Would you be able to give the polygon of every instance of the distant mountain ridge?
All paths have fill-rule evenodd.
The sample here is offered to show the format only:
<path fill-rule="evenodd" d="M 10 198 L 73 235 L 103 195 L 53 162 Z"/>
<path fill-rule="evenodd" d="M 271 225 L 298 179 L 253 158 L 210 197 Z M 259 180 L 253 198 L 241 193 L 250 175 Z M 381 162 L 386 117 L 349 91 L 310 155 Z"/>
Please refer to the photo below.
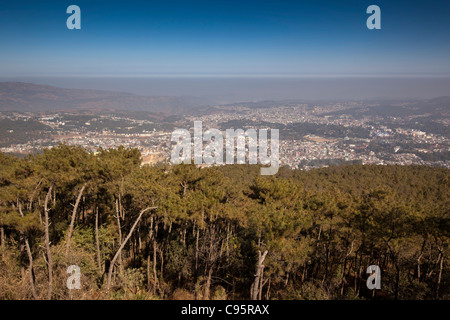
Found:
<path fill-rule="evenodd" d="M 225 106 L 229 103 L 219 103 L 216 99 L 187 96 L 144 96 L 123 92 L 100 90 L 78 89 L 69 89 L 46 85 L 35 84 L 23 82 L 0 82 L 0 111 L 28 111 L 32 112 L 66 110 L 113 110 L 142 111 L 165 115 L 179 115 L 196 113 L 215 112 L 217 104 Z M 382 115 L 401 116 L 407 114 L 419 114 L 429 112 L 439 116 L 446 115 L 450 112 L 450 96 L 442 96 L 431 99 L 412 100 L 405 104 L 398 105 L 398 100 L 366 100 L 375 106 L 368 109 L 355 107 L 354 111 L 362 115 L 373 114 Z M 300 103 L 314 105 L 313 101 L 298 99 L 281 100 L 243 101 L 238 103 L 250 108 L 258 108 L 271 107 L 276 104 L 283 103 Z M 348 110 L 329 112 L 328 115 L 332 115 L 348 113 Z M 239 102 L 228 102 L 233 105 Z"/>
<path fill-rule="evenodd" d="M 44 111 L 78 109 L 112 109 L 123 110 L 144 111 L 167 114 L 180 114 L 197 107 L 204 105 L 200 98 L 192 97 L 158 96 L 141 96 L 129 93 L 116 92 L 100 90 L 68 89 L 51 86 L 20 82 L 0 82 L 0 111 Z"/>

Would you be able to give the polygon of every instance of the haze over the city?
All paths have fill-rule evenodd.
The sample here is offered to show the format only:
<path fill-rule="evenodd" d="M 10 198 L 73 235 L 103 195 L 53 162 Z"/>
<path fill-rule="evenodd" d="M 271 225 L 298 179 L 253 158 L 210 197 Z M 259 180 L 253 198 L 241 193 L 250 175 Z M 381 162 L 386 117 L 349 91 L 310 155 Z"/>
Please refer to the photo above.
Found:
<path fill-rule="evenodd" d="M 149 77 L 21 77 L 0 78 L 0 81 L 17 81 L 49 85 L 67 88 L 107 90 L 131 93 L 148 96 L 194 96 L 204 98 L 205 103 L 226 103 L 244 101 L 295 99 L 317 100 L 330 99 L 388 99 L 431 98 L 450 95 L 450 78 L 446 77 L 351 77 L 322 77 L 251 76 L 204 76 L 200 77 L 190 76 L 181 77 L 169 76 L 151 76 Z"/>

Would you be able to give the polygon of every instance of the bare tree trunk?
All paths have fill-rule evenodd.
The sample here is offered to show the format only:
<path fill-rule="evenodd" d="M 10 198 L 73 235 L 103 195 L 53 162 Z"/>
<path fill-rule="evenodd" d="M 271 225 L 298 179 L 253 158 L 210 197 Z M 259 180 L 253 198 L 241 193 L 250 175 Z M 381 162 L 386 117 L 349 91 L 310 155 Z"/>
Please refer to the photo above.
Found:
<path fill-rule="evenodd" d="M 269 276 L 268 283 L 268 287 L 266 291 L 265 298 L 266 300 L 270 300 L 270 292 L 271 280 Z"/>
<path fill-rule="evenodd" d="M 138 254 L 140 254 L 142 249 L 142 240 L 140 230 L 138 233 L 138 251 L 137 249 Z"/>
<path fill-rule="evenodd" d="M 386 243 L 389 250 L 390 251 L 392 260 L 396 269 L 396 275 L 394 297 L 395 300 L 398 300 L 399 287 L 400 275 L 400 270 L 397 257 L 392 249 L 389 244 L 389 241 L 386 242 L 388 243 Z"/>
<path fill-rule="evenodd" d="M 120 254 L 122 250 L 130 238 L 133 232 L 141 218 L 144 213 L 149 210 L 155 209 L 158 207 L 149 207 L 141 211 L 138 217 L 130 230 L 130 231 L 125 239 L 120 246 L 118 250 L 112 260 L 109 267 L 108 278 L 107 287 L 108 291 L 110 289 L 112 272 L 115 262 Z"/>
<path fill-rule="evenodd" d="M 22 258 L 24 254 L 25 248 L 24 244 L 25 240 L 25 236 L 21 231 L 20 233 L 20 244 L 19 248 L 20 252 L 20 262 L 21 260 L 20 267 L 20 273 L 22 278 L 25 278 L 25 270 L 24 265 L 22 262 Z"/>
<path fill-rule="evenodd" d="M 197 272 L 198 268 L 198 261 L 199 245 L 199 234 L 200 228 L 201 227 L 197 226 L 196 240 L 196 244 L 195 259 L 195 269 Z"/>
<path fill-rule="evenodd" d="M 262 291 L 264 286 L 268 281 L 268 280 L 267 278 L 264 282 L 264 275 L 263 273 L 260 279 L 260 283 L 258 296 L 258 300 L 262 300 Z"/>
<path fill-rule="evenodd" d="M 25 237 L 25 242 L 27 253 L 29 260 L 29 277 L 32 294 L 34 299 L 37 300 L 37 296 L 35 288 L 34 279 L 33 274 L 34 276 L 33 264 L 33 260 L 30 246 L 27 237 Z"/>
<path fill-rule="evenodd" d="M 205 289 L 203 299 L 205 300 L 209 300 L 210 298 L 210 291 L 211 283 L 213 268 L 211 265 L 208 272 L 207 280 L 206 282 Z"/>
<path fill-rule="evenodd" d="M 120 215 L 121 209 L 120 210 L 121 205 L 118 198 L 116 198 L 116 214 L 118 229 L 119 240 L 118 238 L 119 246 L 119 248 L 122 243 L 122 236 L 120 219 Z M 119 265 L 122 266 L 122 256 L 120 252 L 118 259 L 119 261 Z"/>
<path fill-rule="evenodd" d="M 98 206 L 96 207 L 95 226 L 95 236 L 96 244 L 97 258 L 97 262 L 100 273 L 102 271 L 101 262 L 100 248 L 99 241 L 98 219 L 99 220 Z"/>
<path fill-rule="evenodd" d="M 5 246 L 5 240 L 4 227 L 2 227 L 4 226 L 0 227 L 0 234 L 1 248 L 4 248 Z"/>
<path fill-rule="evenodd" d="M 325 253 L 326 251 L 325 258 L 325 269 L 324 276 L 322 282 L 322 287 L 327 283 L 328 279 L 329 260 L 329 256 L 330 246 L 332 235 L 332 226 L 333 216 L 331 215 L 329 230 L 328 240 L 326 245 L 325 248 Z"/>
<path fill-rule="evenodd" d="M 53 196 L 52 200 L 53 202 L 53 206 L 56 206 L 56 189 L 53 189 Z"/>
<path fill-rule="evenodd" d="M 147 290 L 150 291 L 151 283 L 150 279 L 151 275 L 150 268 L 150 253 L 148 253 L 147 258 Z"/>
<path fill-rule="evenodd" d="M 86 187 L 86 183 L 85 183 L 80 190 L 74 206 L 71 218 L 71 223 L 70 223 L 68 232 L 67 237 L 67 242 L 66 246 L 65 259 L 67 260 L 70 248 L 72 234 L 73 232 L 76 215 L 77 209 L 79 205 L 83 192 Z"/>
<path fill-rule="evenodd" d="M 28 210 L 30 211 L 32 210 L 32 206 L 34 199 L 35 196 L 37 192 L 39 187 L 41 184 L 43 180 L 44 179 L 41 179 L 36 186 L 31 196 L 30 197 L 29 201 Z"/>
<path fill-rule="evenodd" d="M 417 260 L 417 278 L 420 282 L 421 274 L 421 268 L 420 261 L 423 255 L 423 253 L 422 251 Z"/>
<path fill-rule="evenodd" d="M 29 261 L 29 277 L 32 294 L 33 298 L 37 301 L 37 296 L 35 288 L 34 280 L 33 275 L 34 274 L 33 267 L 33 259 L 27 235 L 23 233 L 26 249 Z M 21 217 L 24 217 L 22 210 L 20 202 L 18 206 Z"/>
<path fill-rule="evenodd" d="M 156 296 L 157 280 L 158 282 L 157 275 L 156 265 L 157 261 L 157 248 L 156 237 L 157 229 L 157 225 L 155 222 L 155 233 L 153 228 L 154 224 L 154 219 L 153 215 L 150 219 L 149 236 L 149 237 L 152 242 L 153 260 L 152 259 L 153 279 L 154 282 L 152 290 L 154 296 L 155 294 Z M 150 253 L 148 254 L 147 265 L 148 289 L 150 289 Z"/>
<path fill-rule="evenodd" d="M 51 300 L 52 294 L 52 286 L 53 282 L 52 271 L 52 260 L 50 248 L 49 231 L 49 218 L 48 211 L 49 213 L 48 203 L 50 199 L 53 187 L 53 183 L 52 182 L 45 198 L 44 206 L 45 224 L 45 244 L 47 253 L 48 275 L 49 279 L 48 288 L 47 300 Z"/>
<path fill-rule="evenodd" d="M 270 278 L 264 280 L 264 273 L 259 283 L 260 283 L 259 287 L 258 300 L 262 300 L 262 290 L 266 284 L 268 281 L 269 283 Z"/>
<path fill-rule="evenodd" d="M 198 271 L 198 263 L 199 245 L 199 234 L 201 225 L 200 222 L 199 222 L 197 226 L 196 243 L 195 260 L 195 268 L 196 274 Z M 202 206 L 202 214 L 201 221 L 203 225 L 204 217 L 204 210 Z"/>
<path fill-rule="evenodd" d="M 347 283 L 346 278 L 346 274 L 345 276 L 346 270 L 346 269 L 348 258 L 351 254 L 353 250 L 354 242 L 353 240 L 351 243 L 351 247 L 349 251 L 346 254 L 343 265 L 342 277 L 341 284 L 341 296 L 343 296 L 344 292 L 345 284 Z"/>
<path fill-rule="evenodd" d="M 153 275 L 154 279 L 153 294 L 156 295 L 157 281 L 158 281 L 157 274 L 156 264 L 157 262 L 157 248 L 156 239 L 153 239 Z"/>
<path fill-rule="evenodd" d="M 436 289 L 436 299 L 439 299 L 439 291 L 441 283 L 443 267 L 444 259 L 443 248 L 442 250 L 440 249 L 441 253 L 440 251 L 441 258 L 440 261 L 440 265 L 438 279 Z"/>
<path fill-rule="evenodd" d="M 120 212 L 122 220 L 126 219 L 125 218 L 125 212 L 124 208 L 122 204 L 122 198 L 124 186 L 124 177 L 122 176 L 121 184 L 119 194 L 119 204 Z"/>
<path fill-rule="evenodd" d="M 163 250 L 160 249 L 159 251 L 160 257 L 160 278 L 159 283 L 163 283 L 164 279 L 163 277 L 164 269 L 164 257 Z"/>
<path fill-rule="evenodd" d="M 185 226 L 183 227 L 182 238 L 182 243 L 185 248 L 186 246 L 186 240 L 187 226 Z"/>
<path fill-rule="evenodd" d="M 255 279 L 252 285 L 251 292 L 251 299 L 253 300 L 257 300 L 260 290 L 260 284 L 261 280 L 260 280 L 263 275 L 264 267 L 263 263 L 268 252 L 266 249 L 262 255 L 260 250 L 258 250 L 258 260 L 257 264 L 256 269 Z"/>
<path fill-rule="evenodd" d="M 421 274 L 421 270 L 420 261 L 423 255 L 426 242 L 426 240 L 425 238 L 422 246 L 421 251 L 421 252 L 417 260 L 417 278 L 420 282 Z"/>

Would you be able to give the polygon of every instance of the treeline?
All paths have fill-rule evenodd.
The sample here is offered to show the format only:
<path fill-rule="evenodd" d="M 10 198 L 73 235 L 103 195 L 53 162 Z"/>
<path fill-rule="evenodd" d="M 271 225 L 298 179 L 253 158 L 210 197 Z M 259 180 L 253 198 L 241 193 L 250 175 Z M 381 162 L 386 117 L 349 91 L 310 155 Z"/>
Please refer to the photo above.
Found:
<path fill-rule="evenodd" d="M 276 176 L 260 176 L 258 166 L 242 165 L 202 168 L 191 165 L 141 165 L 140 152 L 135 149 L 118 148 L 89 153 L 81 148 L 62 145 L 22 159 L 0 153 L 0 299 L 449 299 L 450 270 L 448 265 L 450 224 L 449 169 L 414 166 L 377 166 L 345 165 L 308 171 L 281 169 Z M 368 265 L 378 265 L 381 270 L 381 290 L 369 290 L 366 285 Z M 77 265 L 81 270 L 81 290 L 69 290 L 65 284 L 68 278 L 67 267 Z"/>

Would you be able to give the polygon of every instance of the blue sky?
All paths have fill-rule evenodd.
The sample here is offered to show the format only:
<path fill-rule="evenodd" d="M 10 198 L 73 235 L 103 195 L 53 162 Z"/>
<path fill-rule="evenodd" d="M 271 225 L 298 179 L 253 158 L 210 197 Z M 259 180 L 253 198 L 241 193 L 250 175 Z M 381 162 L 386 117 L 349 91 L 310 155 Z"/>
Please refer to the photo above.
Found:
<path fill-rule="evenodd" d="M 431 74 L 450 75 L 450 1 L 357 0 L 259 1 L 232 0 L 186 1 L 154 0 L 140 1 L 131 0 L 125 1 L 25 1 L 18 0 L 0 2 L 0 76 L 43 75 L 80 75 L 213 74 L 241 74 L 252 75 L 271 74 L 344 75 L 352 74 L 377 75 L 422 75 Z M 66 9 L 71 3 L 81 7 L 82 30 L 67 30 L 66 25 Z M 368 30 L 366 26 L 366 8 L 372 4 L 380 5 L 382 30 Z"/>

